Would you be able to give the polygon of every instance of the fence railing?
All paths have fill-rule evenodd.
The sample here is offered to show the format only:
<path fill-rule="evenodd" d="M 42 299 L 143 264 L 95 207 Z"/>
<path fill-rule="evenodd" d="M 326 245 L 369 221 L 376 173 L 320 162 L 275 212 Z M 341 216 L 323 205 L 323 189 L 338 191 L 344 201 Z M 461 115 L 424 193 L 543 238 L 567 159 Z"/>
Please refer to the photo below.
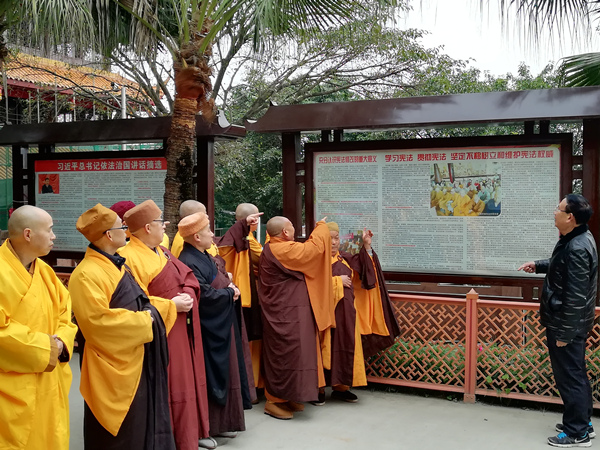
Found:
<path fill-rule="evenodd" d="M 464 299 L 415 295 L 391 294 L 396 317 L 400 325 L 401 333 L 393 346 L 369 359 L 367 363 L 367 373 L 369 381 L 387 384 L 462 393 L 465 402 L 475 402 L 475 395 L 483 395 L 553 403 L 561 403 L 553 378 L 545 341 L 544 328 L 540 325 L 538 315 L 539 303 L 481 300 L 473 289 Z M 600 408 L 600 325 L 596 323 L 588 339 L 586 355 L 595 408 Z M 596 308 L 596 317 L 600 316 L 600 308 Z"/>

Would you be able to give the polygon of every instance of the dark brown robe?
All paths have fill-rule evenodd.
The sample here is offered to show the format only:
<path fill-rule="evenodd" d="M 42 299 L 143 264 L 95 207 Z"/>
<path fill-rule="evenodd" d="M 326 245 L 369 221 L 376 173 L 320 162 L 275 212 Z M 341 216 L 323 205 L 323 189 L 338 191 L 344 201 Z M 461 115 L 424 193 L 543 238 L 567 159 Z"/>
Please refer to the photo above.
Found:
<path fill-rule="evenodd" d="M 133 311 L 149 310 L 153 318 L 153 341 L 144 345 L 145 352 L 141 376 L 137 391 L 126 416 L 116 436 L 108 432 L 98 421 L 87 404 L 84 405 L 84 443 L 86 450 L 130 450 L 134 449 L 153 450 L 176 450 L 169 417 L 167 374 L 167 367 L 169 358 L 165 325 L 160 315 L 128 270 L 119 282 L 110 300 L 110 308 L 122 308 Z M 92 247 L 117 264 L 121 264 L 124 259 L 107 254 Z"/>
<path fill-rule="evenodd" d="M 352 285 L 349 287 L 344 286 L 344 297 L 338 301 L 335 310 L 336 327 L 331 329 L 331 369 L 325 372 L 327 384 L 331 386 L 340 385 L 352 386 L 354 374 L 355 334 L 356 326 L 356 311 L 354 305 L 354 290 Z M 346 275 L 352 278 L 352 270 L 342 262 L 342 257 L 338 254 L 338 261 L 332 264 L 332 275 L 337 276 Z"/>
<path fill-rule="evenodd" d="M 302 402 L 316 400 L 318 396 L 318 372 L 316 338 L 317 329 L 303 273 L 287 269 L 276 259 L 270 248 L 270 244 L 266 244 L 260 257 L 258 288 L 263 320 L 263 354 L 262 365 L 266 391 L 271 395 L 287 400 Z"/>

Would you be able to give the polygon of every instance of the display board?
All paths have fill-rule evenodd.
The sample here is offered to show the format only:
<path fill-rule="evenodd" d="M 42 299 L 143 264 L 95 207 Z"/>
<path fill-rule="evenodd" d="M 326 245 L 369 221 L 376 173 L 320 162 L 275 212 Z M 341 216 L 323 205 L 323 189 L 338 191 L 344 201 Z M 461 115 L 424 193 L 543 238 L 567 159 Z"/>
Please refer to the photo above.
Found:
<path fill-rule="evenodd" d="M 341 249 L 355 253 L 360 247 L 363 227 L 374 231 L 373 246 L 385 271 L 467 274 L 472 275 L 517 275 L 516 269 L 525 261 L 549 257 L 558 238 L 553 212 L 560 199 L 560 145 L 532 145 L 528 146 L 396 150 L 313 152 L 314 213 L 316 221 L 327 215 L 327 221 L 337 221 L 340 227 Z"/>
<path fill-rule="evenodd" d="M 164 185 L 166 170 L 166 159 L 161 156 L 142 156 L 126 157 L 121 153 L 111 152 L 113 157 L 99 157 L 97 153 L 87 153 L 52 155 L 52 159 L 43 159 L 45 155 L 35 155 L 33 163 L 33 184 L 28 192 L 34 191 L 35 205 L 46 210 L 53 218 L 55 236 L 54 251 L 84 251 L 89 242 L 77 231 L 75 226 L 77 218 L 86 210 L 99 203 L 109 207 L 118 201 L 129 200 L 137 204 L 149 199 L 154 200 L 159 207 L 163 209 Z"/>

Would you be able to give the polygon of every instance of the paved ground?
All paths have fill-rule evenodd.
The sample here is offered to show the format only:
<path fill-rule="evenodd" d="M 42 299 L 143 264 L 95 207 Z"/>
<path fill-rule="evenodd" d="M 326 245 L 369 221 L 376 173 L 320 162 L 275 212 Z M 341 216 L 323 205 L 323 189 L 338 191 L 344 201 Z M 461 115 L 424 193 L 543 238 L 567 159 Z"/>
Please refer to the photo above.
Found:
<path fill-rule="evenodd" d="M 365 390 L 355 390 L 361 400 L 356 404 L 348 404 L 330 400 L 321 408 L 307 404 L 304 412 L 296 414 L 294 419 L 289 421 L 276 420 L 263 414 L 264 403 L 257 405 L 251 410 L 246 412 L 247 431 L 242 433 L 235 439 L 218 439 L 220 446 L 228 450 L 241 449 L 248 450 L 303 449 L 334 450 L 375 449 L 379 450 L 414 449 L 424 450 L 429 449 L 466 450 L 473 449 L 494 450 L 499 449 L 526 450 L 551 448 L 546 444 L 546 437 L 555 434 L 553 427 L 562 417 L 558 413 L 490 405 L 480 403 L 470 404 L 442 399 Z M 71 393 L 71 450 L 83 450 L 82 427 L 83 402 L 78 390 L 79 384 L 79 366 L 76 358 L 72 363 L 74 378 Z"/>

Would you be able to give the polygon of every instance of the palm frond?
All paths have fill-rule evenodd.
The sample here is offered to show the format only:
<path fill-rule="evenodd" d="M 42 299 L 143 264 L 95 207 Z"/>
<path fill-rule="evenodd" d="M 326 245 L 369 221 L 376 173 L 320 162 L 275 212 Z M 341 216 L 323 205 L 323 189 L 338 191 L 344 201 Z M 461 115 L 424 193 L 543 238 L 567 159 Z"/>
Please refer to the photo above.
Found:
<path fill-rule="evenodd" d="M 567 31 L 577 37 L 579 33 L 589 34 L 592 29 L 592 17 L 598 14 L 598 0 L 500 0 L 499 3 L 503 24 L 510 23 L 513 13 L 512 9 L 516 10 L 517 17 L 524 23 L 528 30 L 529 37 L 535 41 L 545 29 L 560 35 Z M 566 25 L 568 29 L 564 30 Z"/>
<path fill-rule="evenodd" d="M 17 10 L 6 11 L 9 22 L 13 26 L 20 26 L 22 30 L 27 30 L 29 40 L 32 45 L 39 45 L 45 47 L 54 47 L 67 44 L 76 52 L 88 50 L 94 45 L 97 36 L 91 13 L 87 4 L 87 0 L 30 0 L 23 2 L 8 2 L 8 5 L 17 3 Z"/>
<path fill-rule="evenodd" d="M 564 78 L 566 85 L 573 87 L 588 86 L 595 86 L 600 85 L 600 53 L 586 53 L 567 57 L 562 60 L 561 69 L 564 74 Z"/>
<path fill-rule="evenodd" d="M 391 12 L 399 7 L 404 6 L 404 2 L 396 0 L 345 0 L 255 0 L 251 21 L 251 25 L 254 30 L 254 45 L 256 49 L 260 48 L 262 41 L 270 36 L 278 36 L 290 33 L 300 33 L 304 30 L 323 30 L 331 26 L 340 25 L 357 16 L 357 12 L 369 8 L 376 8 L 381 12 L 385 11 Z"/>

